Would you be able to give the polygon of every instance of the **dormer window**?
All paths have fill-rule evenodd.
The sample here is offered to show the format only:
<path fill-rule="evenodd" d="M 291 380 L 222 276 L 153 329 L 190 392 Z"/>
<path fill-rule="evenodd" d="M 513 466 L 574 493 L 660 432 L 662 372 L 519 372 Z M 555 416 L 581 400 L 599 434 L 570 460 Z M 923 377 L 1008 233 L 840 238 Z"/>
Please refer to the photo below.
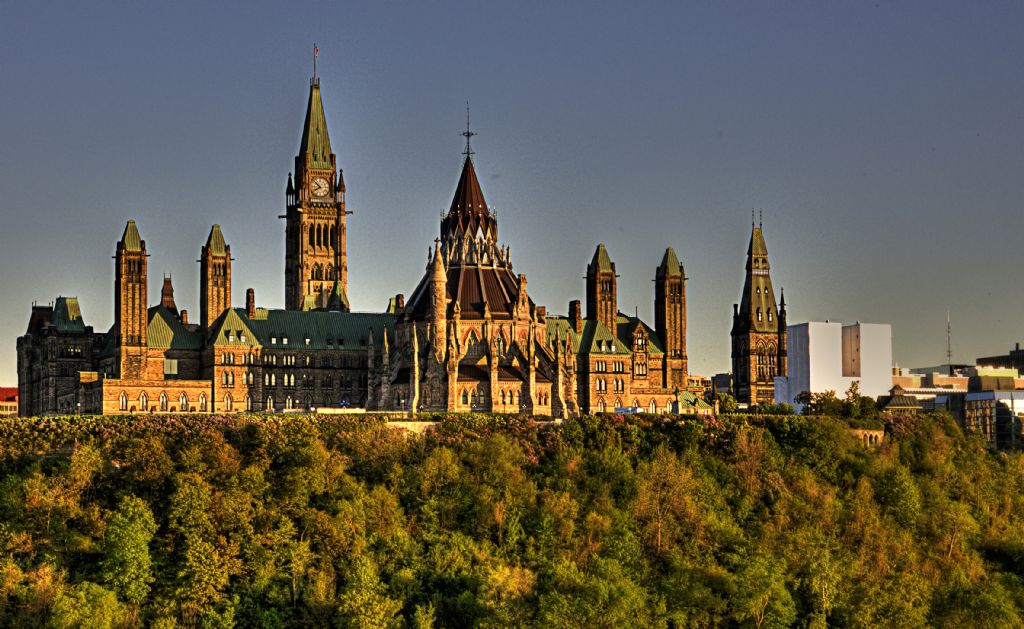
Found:
<path fill-rule="evenodd" d="M 271 337 L 271 343 L 272 345 L 277 344 L 277 337 Z"/>
<path fill-rule="evenodd" d="M 288 343 L 288 337 L 283 337 L 282 342 L 285 345 L 289 344 Z"/>

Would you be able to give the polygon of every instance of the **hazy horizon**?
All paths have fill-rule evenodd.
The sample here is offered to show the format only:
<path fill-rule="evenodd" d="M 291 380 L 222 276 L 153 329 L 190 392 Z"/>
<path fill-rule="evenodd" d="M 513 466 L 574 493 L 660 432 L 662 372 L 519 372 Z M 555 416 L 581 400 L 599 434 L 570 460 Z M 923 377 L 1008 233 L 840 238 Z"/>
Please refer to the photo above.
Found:
<path fill-rule="evenodd" d="M 871 5 L 763 4 L 643 4 L 626 11 L 613 5 L 366 4 L 135 5 L 7 4 L 0 6 L 0 189 L 3 193 L 0 386 L 16 384 L 15 339 L 26 331 L 32 302 L 49 303 L 58 295 L 78 295 L 86 323 L 103 332 L 113 323 L 113 250 L 127 219 L 135 219 L 149 251 L 149 303 L 158 304 L 162 274 L 173 274 L 177 305 L 198 317 L 198 254 L 212 223 L 220 223 L 233 254 L 233 304 L 240 305 L 251 286 L 261 307 L 283 307 L 284 188 L 298 148 L 315 43 L 330 138 L 348 186 L 349 299 L 354 311 L 382 311 L 394 293 L 412 293 L 459 176 L 466 100 L 471 101 L 476 169 L 517 271 L 528 275 L 530 296 L 552 314 L 566 314 L 568 301 L 585 298 L 582 276 L 598 242 L 605 243 L 619 273 L 619 309 L 653 323 L 653 275 L 665 248 L 673 245 L 687 270 L 689 369 L 705 376 L 728 369 L 732 305 L 740 296 L 752 208 L 762 209 L 774 286 L 785 287 L 790 324 L 823 319 L 893 324 L 894 360 L 904 367 L 945 363 L 947 307 L 952 317 L 954 362 L 1007 352 L 1022 337 L 1018 237 L 1024 226 L 1024 83 L 1020 79 L 1024 4 L 880 3 Z"/>

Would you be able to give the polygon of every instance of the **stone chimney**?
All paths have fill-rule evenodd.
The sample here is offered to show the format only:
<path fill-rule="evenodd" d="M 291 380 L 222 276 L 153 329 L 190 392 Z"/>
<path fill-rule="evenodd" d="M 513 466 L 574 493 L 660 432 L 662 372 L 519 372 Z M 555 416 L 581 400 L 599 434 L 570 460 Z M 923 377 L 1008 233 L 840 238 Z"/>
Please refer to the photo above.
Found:
<path fill-rule="evenodd" d="M 576 334 L 581 334 L 583 330 L 583 323 L 581 309 L 581 300 L 574 300 L 569 303 L 569 320 Z"/>
<path fill-rule="evenodd" d="M 246 292 L 246 314 L 249 319 L 254 319 L 256 312 L 255 294 L 253 288 L 248 288 Z"/>

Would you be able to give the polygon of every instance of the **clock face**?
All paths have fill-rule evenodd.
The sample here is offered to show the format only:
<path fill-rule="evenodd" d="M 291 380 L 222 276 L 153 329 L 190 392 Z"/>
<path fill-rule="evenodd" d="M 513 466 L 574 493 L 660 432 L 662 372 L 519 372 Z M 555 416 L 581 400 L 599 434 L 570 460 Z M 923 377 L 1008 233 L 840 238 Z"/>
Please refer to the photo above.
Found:
<path fill-rule="evenodd" d="M 311 190 L 314 196 L 319 197 L 324 197 L 328 195 L 329 191 L 329 185 L 326 179 L 320 177 L 312 179 L 311 186 Z"/>

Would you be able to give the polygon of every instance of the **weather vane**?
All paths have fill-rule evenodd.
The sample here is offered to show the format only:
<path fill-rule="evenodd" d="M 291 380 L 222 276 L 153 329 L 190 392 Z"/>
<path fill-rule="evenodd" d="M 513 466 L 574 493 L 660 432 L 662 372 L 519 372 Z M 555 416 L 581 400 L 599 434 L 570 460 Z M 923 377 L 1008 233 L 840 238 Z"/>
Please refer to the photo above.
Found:
<path fill-rule="evenodd" d="M 468 157 L 474 154 L 471 148 L 471 138 L 478 134 L 470 130 L 470 111 L 469 102 L 467 99 L 466 104 L 466 131 L 461 134 L 466 138 L 466 148 L 463 154 Z"/>

